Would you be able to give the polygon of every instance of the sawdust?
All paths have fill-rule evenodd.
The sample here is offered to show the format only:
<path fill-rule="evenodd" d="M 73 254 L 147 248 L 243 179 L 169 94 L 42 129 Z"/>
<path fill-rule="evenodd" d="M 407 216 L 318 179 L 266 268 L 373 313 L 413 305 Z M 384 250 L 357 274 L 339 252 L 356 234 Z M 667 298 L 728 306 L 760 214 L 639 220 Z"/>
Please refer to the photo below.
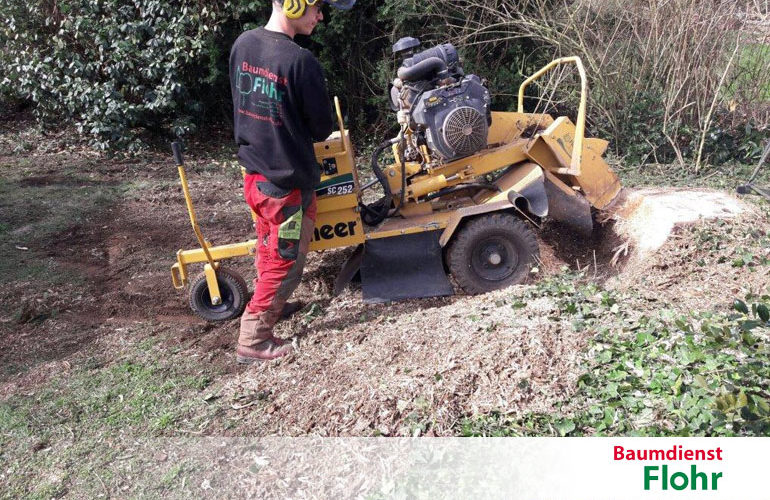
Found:
<path fill-rule="evenodd" d="M 453 426 L 464 416 L 485 413 L 502 408 L 511 413 L 527 411 L 549 411 L 551 401 L 567 397 L 575 386 L 579 355 L 586 341 L 585 335 L 576 333 L 560 319 L 553 303 L 544 298 L 520 308 L 512 302 L 511 288 L 480 296 L 422 300 L 388 305 L 368 306 L 361 303 L 358 291 L 349 291 L 329 305 L 323 317 L 309 325 L 307 333 L 296 342 L 297 353 L 285 361 L 252 368 L 226 385 L 223 394 L 231 398 L 269 393 L 263 412 L 250 415 L 272 433 L 283 435 L 414 435 L 418 434 L 451 435 Z M 284 335 L 292 333 L 287 325 L 279 329 Z"/>
<path fill-rule="evenodd" d="M 747 208 L 742 202 L 724 192 L 705 190 L 687 189 L 657 188 L 627 191 L 615 212 L 609 216 L 615 220 L 614 230 L 634 248 L 636 261 L 643 259 L 664 246 L 675 226 L 700 220 L 733 218 L 744 212 Z"/>
<path fill-rule="evenodd" d="M 701 189 L 683 189 L 660 188 L 629 191 L 610 217 L 618 243 L 615 249 L 615 256 L 625 253 L 623 263 L 614 265 L 615 272 L 602 283 L 608 289 L 632 292 L 645 302 L 640 307 L 647 309 L 665 309 L 684 312 L 725 304 L 726 297 L 742 297 L 753 293 L 764 294 L 770 279 L 770 271 L 760 263 L 770 258 L 770 248 L 765 248 L 754 255 L 751 263 L 741 260 L 742 249 L 756 246 L 756 240 L 767 237 L 770 225 L 767 213 L 724 192 Z"/>

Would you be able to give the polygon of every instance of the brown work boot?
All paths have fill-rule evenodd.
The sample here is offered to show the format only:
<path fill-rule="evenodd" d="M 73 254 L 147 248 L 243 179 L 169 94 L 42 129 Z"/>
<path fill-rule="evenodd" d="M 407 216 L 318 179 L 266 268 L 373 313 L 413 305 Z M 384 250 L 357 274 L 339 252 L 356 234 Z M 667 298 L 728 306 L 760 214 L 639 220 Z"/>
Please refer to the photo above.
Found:
<path fill-rule="evenodd" d="M 237 348 L 236 355 L 237 362 L 241 364 L 250 364 L 255 362 L 268 361 L 273 360 L 288 354 L 293 350 L 291 344 L 280 343 L 272 338 L 260 343 L 253 347 L 244 346 L 239 344 Z"/>
<path fill-rule="evenodd" d="M 303 309 L 304 305 L 302 302 L 296 301 L 286 302 L 283 307 L 281 313 L 281 319 L 287 319 L 302 309 Z"/>

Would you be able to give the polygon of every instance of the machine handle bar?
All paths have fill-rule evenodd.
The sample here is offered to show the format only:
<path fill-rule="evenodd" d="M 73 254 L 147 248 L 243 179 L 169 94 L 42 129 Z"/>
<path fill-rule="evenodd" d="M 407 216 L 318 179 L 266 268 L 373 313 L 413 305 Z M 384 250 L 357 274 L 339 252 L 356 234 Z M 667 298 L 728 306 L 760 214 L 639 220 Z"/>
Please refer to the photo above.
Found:
<path fill-rule="evenodd" d="M 175 161 L 177 166 L 183 165 L 183 158 L 181 144 L 175 140 L 171 145 Z"/>
<path fill-rule="evenodd" d="M 181 184 L 192 227 L 194 231 L 208 262 L 212 268 L 216 268 L 216 264 L 211 255 L 209 249 L 198 224 L 196 215 L 191 198 L 186 174 L 184 166 L 181 148 L 181 144 L 175 141 L 171 144 L 173 153 L 177 166 Z"/>
<path fill-rule="evenodd" d="M 558 65 L 573 63 L 577 66 L 581 81 L 581 92 L 574 138 L 570 167 L 563 172 L 558 172 L 571 175 L 579 176 L 581 172 L 583 145 L 585 130 L 586 101 L 587 97 L 587 80 L 585 70 L 580 57 L 573 56 L 556 59 L 545 66 L 524 81 L 519 88 L 518 103 L 518 113 L 524 113 L 523 109 L 524 91 L 527 86 Z"/>

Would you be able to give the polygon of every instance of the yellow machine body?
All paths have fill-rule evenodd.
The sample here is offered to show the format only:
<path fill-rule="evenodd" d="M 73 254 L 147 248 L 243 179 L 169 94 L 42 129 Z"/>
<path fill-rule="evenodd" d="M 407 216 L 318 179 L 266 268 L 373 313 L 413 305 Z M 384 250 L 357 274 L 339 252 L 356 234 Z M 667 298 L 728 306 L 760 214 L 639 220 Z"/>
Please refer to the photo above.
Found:
<path fill-rule="evenodd" d="M 321 250 L 363 243 L 365 237 L 364 228 L 359 211 L 359 187 L 358 176 L 354 161 L 353 150 L 348 131 L 343 129 L 341 116 L 339 117 L 340 131 L 335 132 L 327 141 L 315 144 L 316 157 L 322 169 L 321 181 L 316 189 L 317 203 L 317 212 L 316 225 L 310 247 L 311 251 Z"/>
<path fill-rule="evenodd" d="M 444 164 L 435 163 L 427 167 L 414 162 L 400 163 L 398 147 L 394 146 L 396 162 L 383 168 L 395 201 L 398 206 L 398 216 L 387 218 L 375 227 L 364 226 L 360 213 L 361 191 L 350 138 L 343 125 L 339 104 L 335 97 L 339 130 L 325 141 L 315 144 L 315 153 L 322 170 L 321 182 L 316 191 L 318 207 L 316 224 L 310 250 L 317 251 L 358 245 L 367 241 L 424 232 L 441 230 L 439 244 L 446 246 L 464 218 L 496 211 L 515 212 L 525 219 L 534 221 L 549 214 L 549 203 L 553 217 L 567 220 L 581 210 L 584 221 L 589 208 L 604 209 L 622 189 L 619 181 L 602 157 L 608 142 L 598 139 L 584 138 L 586 86 L 582 65 L 578 58 L 563 58 L 553 62 L 524 82 L 519 89 L 519 110 L 515 112 L 493 112 L 486 148 L 470 156 Z M 523 113 L 523 93 L 526 86 L 558 64 L 577 64 L 582 79 L 581 100 L 576 125 L 565 117 L 553 118 L 548 114 Z M 181 180 L 192 224 L 201 245 L 198 249 L 180 250 L 171 271 L 174 287 L 183 288 L 188 282 L 188 265 L 206 262 L 206 276 L 213 302 L 218 291 L 214 274 L 220 260 L 254 255 L 256 240 L 252 239 L 238 243 L 212 246 L 203 239 L 196 221 L 183 167 L 179 165 Z M 439 191 L 500 173 L 489 188 L 472 193 L 460 190 L 441 196 Z M 404 168 L 409 181 L 405 187 L 401 185 Z M 561 207 L 551 204 L 551 197 L 560 198 Z"/>

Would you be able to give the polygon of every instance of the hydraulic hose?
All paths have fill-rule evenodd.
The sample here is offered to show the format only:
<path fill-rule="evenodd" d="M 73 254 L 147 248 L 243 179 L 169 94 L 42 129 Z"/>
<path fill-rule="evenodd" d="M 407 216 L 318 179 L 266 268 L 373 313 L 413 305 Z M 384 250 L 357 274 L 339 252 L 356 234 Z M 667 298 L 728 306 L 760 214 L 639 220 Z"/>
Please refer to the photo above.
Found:
<path fill-rule="evenodd" d="M 740 194 L 749 194 L 753 191 L 758 194 L 770 200 L 770 193 L 764 188 L 752 185 L 757 176 L 762 166 L 770 153 L 770 140 L 766 146 L 756 167 L 749 179 L 746 183 L 737 187 L 737 192 Z"/>
<path fill-rule="evenodd" d="M 371 167 L 375 176 L 383 188 L 384 193 L 384 197 L 370 205 L 360 204 L 362 211 L 362 218 L 367 225 L 373 226 L 378 224 L 386 218 L 390 209 L 392 198 L 392 193 L 389 184 L 385 175 L 379 166 L 378 159 L 382 152 L 393 144 L 393 140 L 387 140 L 380 144 L 374 151 L 371 158 Z"/>
<path fill-rule="evenodd" d="M 758 164 L 746 184 L 751 184 L 756 178 L 761 167 L 764 163 L 770 153 L 770 140 L 765 147 Z"/>

